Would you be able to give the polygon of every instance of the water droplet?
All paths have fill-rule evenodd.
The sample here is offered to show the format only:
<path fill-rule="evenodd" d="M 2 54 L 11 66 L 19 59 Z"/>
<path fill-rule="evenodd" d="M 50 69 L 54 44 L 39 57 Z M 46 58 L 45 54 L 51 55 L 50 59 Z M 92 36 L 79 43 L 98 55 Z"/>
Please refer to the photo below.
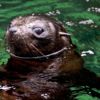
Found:
<path fill-rule="evenodd" d="M 51 96 L 46 93 L 42 94 L 41 93 L 41 97 L 42 97 L 46 99 L 51 98 L 49 97 Z"/>

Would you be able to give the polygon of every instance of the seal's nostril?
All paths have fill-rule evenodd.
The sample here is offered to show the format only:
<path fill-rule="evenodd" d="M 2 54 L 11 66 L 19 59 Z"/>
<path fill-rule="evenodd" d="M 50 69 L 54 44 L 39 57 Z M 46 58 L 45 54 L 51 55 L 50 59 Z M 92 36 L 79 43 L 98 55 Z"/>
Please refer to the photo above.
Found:
<path fill-rule="evenodd" d="M 11 28 L 7 31 L 9 31 L 9 33 L 13 34 L 14 33 L 18 30 L 15 28 Z"/>

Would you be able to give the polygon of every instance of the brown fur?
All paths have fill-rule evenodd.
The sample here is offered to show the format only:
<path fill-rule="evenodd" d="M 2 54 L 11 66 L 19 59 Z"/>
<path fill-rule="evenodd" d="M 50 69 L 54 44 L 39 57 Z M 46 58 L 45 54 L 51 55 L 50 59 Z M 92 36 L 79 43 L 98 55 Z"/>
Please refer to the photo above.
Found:
<path fill-rule="evenodd" d="M 60 35 L 59 32 L 66 32 L 64 27 L 57 21 L 47 16 L 36 15 L 34 16 L 30 16 L 19 18 L 14 19 L 11 23 L 11 27 L 7 30 L 6 38 L 10 52 L 18 56 L 27 57 L 37 56 L 46 55 L 57 51 L 65 47 L 70 48 L 59 55 L 49 59 L 35 59 L 37 60 L 32 59 L 30 60 L 17 58 L 13 56 L 12 55 L 5 67 L 4 72 L 1 72 L 1 84 L 13 85 L 17 88 L 14 90 L 10 90 L 6 92 L 0 92 L 0 97 L 4 98 L 1 100 L 7 100 L 8 97 L 9 99 L 10 100 L 14 100 L 18 99 L 23 100 L 63 100 L 67 99 L 68 100 L 72 100 L 72 98 L 70 98 L 70 92 L 68 88 L 70 85 L 78 83 L 78 84 L 84 82 L 87 84 L 87 80 L 86 83 L 84 80 L 85 78 L 83 77 L 84 73 L 89 76 L 88 71 L 84 70 L 83 65 L 83 61 L 80 55 L 76 52 L 75 47 L 72 43 L 70 37 L 67 35 Z M 33 22 L 37 20 L 39 20 L 40 24 L 38 25 L 43 24 L 42 28 L 43 27 L 47 28 L 47 34 L 48 35 L 43 38 L 42 39 L 40 35 L 37 36 L 34 32 L 32 33 L 29 31 L 25 25 L 27 25 L 30 23 L 35 23 Z M 9 30 L 14 27 L 18 29 L 16 31 L 17 32 L 13 33 Z M 66 84 L 66 81 L 69 81 L 69 84 Z M 33 47 L 34 46 L 38 47 L 37 48 L 37 49 Z"/>

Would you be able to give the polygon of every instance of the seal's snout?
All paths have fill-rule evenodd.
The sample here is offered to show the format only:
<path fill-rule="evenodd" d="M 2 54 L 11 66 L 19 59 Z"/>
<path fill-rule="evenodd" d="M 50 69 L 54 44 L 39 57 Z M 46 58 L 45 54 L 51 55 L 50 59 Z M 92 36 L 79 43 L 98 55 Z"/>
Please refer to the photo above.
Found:
<path fill-rule="evenodd" d="M 17 28 L 13 27 L 11 27 L 11 29 L 10 27 L 8 31 L 10 35 L 11 33 L 12 35 L 17 32 Z"/>

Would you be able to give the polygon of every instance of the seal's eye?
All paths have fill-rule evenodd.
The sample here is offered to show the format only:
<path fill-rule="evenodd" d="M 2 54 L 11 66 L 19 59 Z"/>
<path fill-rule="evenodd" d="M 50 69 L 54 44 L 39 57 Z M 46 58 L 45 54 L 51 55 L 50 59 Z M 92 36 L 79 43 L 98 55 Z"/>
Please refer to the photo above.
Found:
<path fill-rule="evenodd" d="M 37 28 L 33 28 L 33 30 L 37 35 L 41 35 L 44 31 L 44 29 L 39 27 L 35 27 Z"/>

